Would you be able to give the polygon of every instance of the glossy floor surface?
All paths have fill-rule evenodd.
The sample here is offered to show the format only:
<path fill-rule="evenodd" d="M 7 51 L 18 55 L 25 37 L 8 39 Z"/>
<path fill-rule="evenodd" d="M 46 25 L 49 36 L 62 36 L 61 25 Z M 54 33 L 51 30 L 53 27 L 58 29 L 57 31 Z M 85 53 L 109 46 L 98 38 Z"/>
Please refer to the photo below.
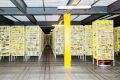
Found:
<path fill-rule="evenodd" d="M 44 51 L 40 61 L 37 61 L 37 58 L 35 57 L 30 58 L 29 61 L 25 62 L 20 58 L 17 58 L 16 61 L 12 62 L 4 61 L 4 60 L 0 62 L 0 80 L 120 80 L 120 63 L 119 58 L 116 62 L 116 66 L 114 67 L 97 67 L 91 63 L 93 62 L 91 61 L 83 62 L 79 59 L 77 57 L 72 59 L 72 68 L 70 69 L 64 69 L 63 64 L 63 57 L 59 57 L 59 55 L 55 61 L 55 59 L 50 48 L 51 47 L 46 47 Z"/>

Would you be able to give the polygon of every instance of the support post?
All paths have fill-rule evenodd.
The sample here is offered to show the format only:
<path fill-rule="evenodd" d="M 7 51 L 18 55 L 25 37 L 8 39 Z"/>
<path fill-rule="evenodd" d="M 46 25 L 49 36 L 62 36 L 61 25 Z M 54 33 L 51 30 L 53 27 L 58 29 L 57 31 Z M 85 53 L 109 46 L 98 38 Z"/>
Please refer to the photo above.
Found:
<path fill-rule="evenodd" d="M 70 33 L 70 25 L 71 21 L 70 23 L 71 18 L 70 20 L 70 14 L 64 14 L 64 40 L 65 38 L 64 47 L 64 67 L 67 68 L 71 68 L 71 45 L 70 41 L 71 43 L 70 38 L 71 38 L 70 35 L 71 31 Z"/>

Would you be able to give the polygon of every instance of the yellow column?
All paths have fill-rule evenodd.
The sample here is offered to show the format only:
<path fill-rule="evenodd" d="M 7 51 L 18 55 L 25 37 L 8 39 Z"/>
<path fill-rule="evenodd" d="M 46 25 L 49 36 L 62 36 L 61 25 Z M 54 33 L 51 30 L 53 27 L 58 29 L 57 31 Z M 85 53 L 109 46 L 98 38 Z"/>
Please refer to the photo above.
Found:
<path fill-rule="evenodd" d="M 71 24 L 70 19 L 70 14 L 64 14 L 64 37 L 65 41 L 64 46 L 65 47 L 64 50 L 64 67 L 67 68 L 71 68 L 71 49 L 70 36 L 70 32 L 71 34 L 70 29 L 70 22 Z"/>

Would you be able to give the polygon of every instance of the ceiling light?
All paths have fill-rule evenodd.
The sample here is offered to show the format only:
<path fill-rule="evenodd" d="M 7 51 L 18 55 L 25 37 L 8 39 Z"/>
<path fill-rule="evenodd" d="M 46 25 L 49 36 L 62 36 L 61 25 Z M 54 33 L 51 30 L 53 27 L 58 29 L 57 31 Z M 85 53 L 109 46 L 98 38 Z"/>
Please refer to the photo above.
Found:
<path fill-rule="evenodd" d="M 79 6 L 58 6 L 58 9 L 90 9 L 92 7 L 90 6 L 83 5 Z"/>

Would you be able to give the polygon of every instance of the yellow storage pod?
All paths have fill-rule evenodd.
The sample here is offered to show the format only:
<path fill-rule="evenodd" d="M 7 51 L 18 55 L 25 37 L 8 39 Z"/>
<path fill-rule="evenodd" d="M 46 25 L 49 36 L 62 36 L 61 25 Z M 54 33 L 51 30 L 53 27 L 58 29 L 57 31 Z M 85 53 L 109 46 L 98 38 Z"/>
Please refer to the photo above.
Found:
<path fill-rule="evenodd" d="M 90 56 L 93 55 L 93 45 L 92 47 L 93 43 L 93 40 L 92 42 L 93 37 L 92 32 L 93 34 L 93 29 L 91 25 L 86 25 L 84 26 L 85 30 L 85 39 L 84 44 L 85 54 L 86 56 Z"/>
<path fill-rule="evenodd" d="M 115 27 L 114 30 L 114 47 L 116 55 L 118 55 L 120 51 L 120 27 Z"/>
<path fill-rule="evenodd" d="M 84 34 L 85 36 L 84 30 L 84 26 L 80 25 L 81 26 L 76 25 L 72 25 L 71 28 L 71 55 L 74 56 L 84 55 L 84 43 L 85 39 Z"/>
<path fill-rule="evenodd" d="M 55 27 L 52 34 L 52 46 L 53 52 L 55 56 L 58 55 L 63 55 L 64 53 L 64 26 L 55 26 Z"/>
<path fill-rule="evenodd" d="M 11 56 L 24 56 L 24 44 L 25 46 L 24 41 L 24 37 L 25 39 L 24 32 L 24 26 L 11 26 L 10 29 L 10 50 Z"/>
<path fill-rule="evenodd" d="M 114 64 L 114 52 L 113 37 L 113 21 L 111 20 L 98 20 L 94 22 L 93 23 L 93 50 L 94 54 L 93 52 L 94 55 L 93 56 L 97 63 L 98 66 L 100 64 L 98 63 L 105 62 L 113 62 L 113 66 Z"/>
<path fill-rule="evenodd" d="M 40 27 L 39 32 L 39 43 L 40 55 L 41 56 L 45 46 L 44 41 L 44 35 L 45 37 L 44 33 Z"/>
<path fill-rule="evenodd" d="M 10 56 L 10 26 L 0 26 L 0 56 Z"/>
<path fill-rule="evenodd" d="M 40 40 L 44 37 L 41 35 L 43 35 L 42 31 L 39 26 L 26 26 L 25 29 L 26 33 L 25 37 L 26 43 L 25 41 L 26 47 L 25 52 L 25 56 L 40 56 L 42 54 L 41 50 L 43 49 L 41 48 L 43 44 L 43 41 L 42 43 L 43 40 Z"/>

